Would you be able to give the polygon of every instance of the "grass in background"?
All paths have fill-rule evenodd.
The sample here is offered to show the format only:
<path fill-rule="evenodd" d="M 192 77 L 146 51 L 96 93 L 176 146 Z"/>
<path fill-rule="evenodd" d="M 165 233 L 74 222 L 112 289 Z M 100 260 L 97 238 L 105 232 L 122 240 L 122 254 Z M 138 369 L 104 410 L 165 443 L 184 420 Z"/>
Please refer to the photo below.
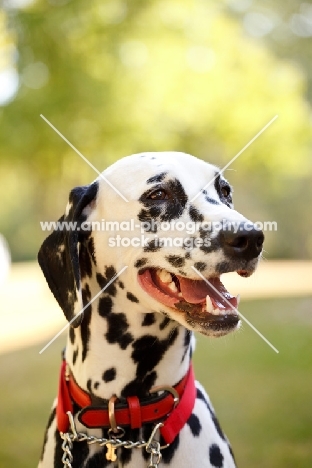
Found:
<path fill-rule="evenodd" d="M 242 331 L 219 340 L 206 340 L 202 337 L 198 337 L 197 347 L 194 357 L 197 375 L 208 391 L 222 425 L 233 446 L 239 467 L 265 468 L 311 468 L 312 464 L 312 363 L 311 342 L 312 320 L 312 299 L 263 300 L 246 302 L 241 305 L 240 310 L 279 351 L 278 355 L 247 325 L 243 325 Z"/>
<path fill-rule="evenodd" d="M 311 403 L 312 375 L 311 335 L 312 327 L 312 298 L 249 301 L 241 304 L 240 310 L 281 352 L 277 355 L 246 325 L 237 333 L 221 339 L 207 339 L 199 335 L 194 360 L 197 377 L 205 386 L 212 400 L 221 423 L 231 442 L 240 468 L 311 468 L 312 456 L 312 407 Z M 1 405 L 0 430 L 0 468 L 32 468 L 37 465 L 43 439 L 43 433 L 53 399 L 56 393 L 62 346 L 65 340 L 61 338 L 40 356 L 38 353 L 42 345 L 0 356 L 0 373 L 1 377 L 0 396 Z"/>

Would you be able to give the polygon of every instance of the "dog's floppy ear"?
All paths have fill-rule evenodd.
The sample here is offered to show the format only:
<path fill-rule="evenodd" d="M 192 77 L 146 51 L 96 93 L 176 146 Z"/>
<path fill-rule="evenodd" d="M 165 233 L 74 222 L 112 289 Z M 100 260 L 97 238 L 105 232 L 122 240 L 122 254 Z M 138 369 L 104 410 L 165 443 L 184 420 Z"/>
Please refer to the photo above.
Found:
<path fill-rule="evenodd" d="M 87 207 L 95 200 L 98 190 L 98 183 L 94 182 L 93 184 L 74 188 L 70 193 L 69 200 L 65 214 L 58 220 L 58 225 L 64 228 L 55 230 L 43 242 L 38 254 L 38 260 L 47 282 L 50 288 L 63 311 L 68 321 L 72 321 L 71 324 L 74 327 L 80 326 L 83 316 L 82 312 L 74 321 L 73 319 L 83 308 L 81 293 L 81 276 L 79 262 L 79 244 L 85 236 L 90 233 L 81 229 L 81 225 L 87 218 L 86 212 L 88 211 Z M 65 227 L 71 226 L 69 229 Z"/>

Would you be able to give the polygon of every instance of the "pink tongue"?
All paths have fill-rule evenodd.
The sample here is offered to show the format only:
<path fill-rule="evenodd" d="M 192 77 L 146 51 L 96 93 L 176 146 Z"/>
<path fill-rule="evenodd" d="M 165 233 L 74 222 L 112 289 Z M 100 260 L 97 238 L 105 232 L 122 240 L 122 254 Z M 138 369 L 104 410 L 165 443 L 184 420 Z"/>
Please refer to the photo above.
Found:
<path fill-rule="evenodd" d="M 183 277 L 178 276 L 180 287 L 181 292 L 184 299 L 188 302 L 195 304 L 205 301 L 207 295 L 210 295 L 211 289 L 205 281 L 201 280 L 197 280 L 195 281 L 187 279 Z"/>
<path fill-rule="evenodd" d="M 208 283 L 203 280 L 192 280 L 179 276 L 177 276 L 179 283 L 179 287 L 184 300 L 189 303 L 194 304 L 202 304 L 205 308 L 206 300 L 206 296 L 209 295 L 214 309 L 231 309 L 228 303 L 235 308 L 237 307 L 237 299 L 230 294 L 223 285 L 219 278 L 211 278 Z M 182 298 L 178 292 L 174 292 L 169 288 L 167 283 L 162 282 L 156 274 L 156 270 L 145 270 L 145 272 L 138 275 L 138 279 L 141 286 L 147 293 L 160 302 L 170 307 L 174 307 Z"/>
<path fill-rule="evenodd" d="M 236 300 L 226 289 L 221 282 L 219 278 L 212 278 L 207 282 L 203 280 L 197 280 L 195 281 L 187 279 L 183 277 L 177 276 L 179 281 L 180 287 L 181 292 L 183 297 L 187 302 L 195 304 L 201 303 L 205 301 L 208 294 L 211 299 L 216 306 L 222 305 L 224 307 L 228 308 L 228 304 L 223 300 L 225 299 L 231 303 L 236 308 Z"/>

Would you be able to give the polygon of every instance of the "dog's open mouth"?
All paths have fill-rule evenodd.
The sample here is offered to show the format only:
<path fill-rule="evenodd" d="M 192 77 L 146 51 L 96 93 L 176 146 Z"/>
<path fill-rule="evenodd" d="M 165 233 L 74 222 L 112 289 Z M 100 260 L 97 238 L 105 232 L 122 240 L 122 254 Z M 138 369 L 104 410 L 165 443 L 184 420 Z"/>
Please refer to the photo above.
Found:
<path fill-rule="evenodd" d="M 237 308 L 239 297 L 232 296 L 226 289 L 218 277 L 213 277 L 206 281 L 202 280 L 195 280 L 172 274 L 163 269 L 148 269 L 138 275 L 140 285 L 148 294 L 159 302 L 171 308 L 185 312 L 190 319 L 195 322 L 201 324 L 205 323 L 218 324 L 219 329 L 223 325 L 228 328 L 236 325 L 239 320 L 236 308 Z"/>

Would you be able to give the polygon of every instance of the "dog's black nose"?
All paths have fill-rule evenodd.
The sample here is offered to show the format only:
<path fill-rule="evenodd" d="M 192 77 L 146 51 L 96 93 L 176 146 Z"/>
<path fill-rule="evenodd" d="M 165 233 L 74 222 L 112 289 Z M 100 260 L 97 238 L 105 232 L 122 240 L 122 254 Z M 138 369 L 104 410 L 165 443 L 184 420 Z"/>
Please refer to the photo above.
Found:
<path fill-rule="evenodd" d="M 225 253 L 232 257 L 243 258 L 247 260 L 250 260 L 258 256 L 261 252 L 264 240 L 264 235 L 262 231 L 256 228 L 249 224 L 248 230 L 243 222 L 239 225 L 234 227 L 230 226 L 226 229 L 221 232 L 222 245 Z"/>

